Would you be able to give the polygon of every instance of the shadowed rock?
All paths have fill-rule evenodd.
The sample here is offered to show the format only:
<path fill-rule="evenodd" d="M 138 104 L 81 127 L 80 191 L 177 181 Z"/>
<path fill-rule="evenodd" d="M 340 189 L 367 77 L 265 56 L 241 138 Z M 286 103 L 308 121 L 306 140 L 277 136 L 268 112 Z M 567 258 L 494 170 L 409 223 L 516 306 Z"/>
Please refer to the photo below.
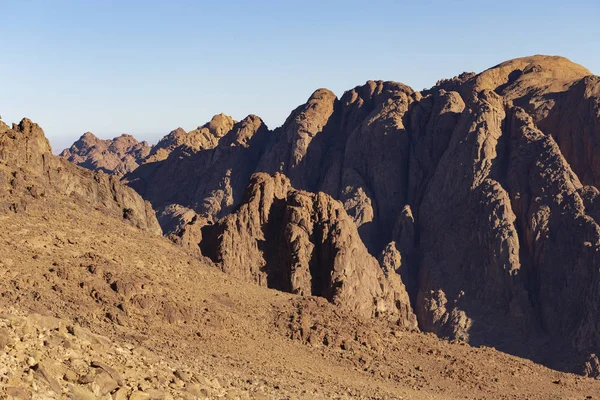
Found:
<path fill-rule="evenodd" d="M 323 193 L 316 194 L 294 190 L 286 176 L 279 174 L 271 176 L 260 172 L 252 176 L 241 207 L 212 226 L 206 226 L 203 230 L 202 250 L 226 272 L 257 284 L 298 294 L 320 296 L 365 318 L 385 318 L 393 320 L 405 328 L 416 329 L 416 322 L 407 294 L 399 276 L 393 271 L 384 272 L 369 253 L 360 239 L 356 227 L 343 209 L 342 204 Z"/>

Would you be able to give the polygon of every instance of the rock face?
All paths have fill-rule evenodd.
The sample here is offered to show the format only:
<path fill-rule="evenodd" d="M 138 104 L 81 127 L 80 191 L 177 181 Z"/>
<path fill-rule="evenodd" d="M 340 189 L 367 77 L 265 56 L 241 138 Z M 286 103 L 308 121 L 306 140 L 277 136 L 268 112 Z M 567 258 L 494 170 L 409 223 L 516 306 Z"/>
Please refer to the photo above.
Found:
<path fill-rule="evenodd" d="M 76 166 L 59 157 L 54 156 L 41 128 L 25 117 L 18 125 L 14 123 L 12 129 L 0 121 L 0 160 L 4 181 L 0 183 L 10 190 L 26 190 L 34 197 L 43 197 L 45 190 L 55 190 L 104 209 L 109 212 L 119 215 L 134 226 L 161 235 L 161 230 L 151 205 L 139 196 L 134 190 L 120 183 L 118 177 L 99 172 L 93 172 Z"/>
<path fill-rule="evenodd" d="M 479 329 L 487 330 L 492 323 L 496 331 L 505 325 L 504 317 L 511 307 L 520 311 L 528 306 L 526 293 L 520 283 L 519 241 L 509 195 L 498 181 L 498 162 L 505 156 L 503 148 L 499 145 L 505 113 L 501 97 L 490 91 L 485 90 L 476 94 L 467 105 L 468 109 L 458 121 L 453 134 L 424 195 L 419 209 L 420 247 L 423 256 L 421 261 L 417 307 L 422 327 L 443 336 L 466 340 Z M 473 285 L 464 284 L 470 281 Z"/>
<path fill-rule="evenodd" d="M 51 148 L 40 127 L 25 117 L 19 124 L 13 124 L 12 129 L 0 120 L 0 161 L 6 164 L 25 165 L 35 170 L 42 170 L 44 166 L 44 158 L 47 154 L 51 154 Z"/>
<path fill-rule="evenodd" d="M 516 225 L 522 233 L 523 241 L 527 244 L 522 256 L 528 267 L 535 294 L 539 303 L 541 322 L 545 330 L 555 337 L 567 337 L 578 348 L 600 349 L 600 328 L 597 323 L 600 288 L 600 253 L 600 228 L 597 220 L 592 217 L 585 207 L 599 196 L 596 187 L 584 187 L 567 163 L 554 139 L 537 129 L 531 118 L 520 108 L 513 110 L 509 131 L 512 139 L 511 152 L 515 160 L 509 166 L 507 185 L 511 189 L 513 206 L 517 218 Z"/>
<path fill-rule="evenodd" d="M 558 358 L 588 360 L 571 370 L 597 371 L 594 354 L 600 354 L 600 271 L 597 258 L 600 251 L 600 158 L 597 146 L 600 136 L 600 79 L 583 67 L 561 57 L 535 56 L 506 61 L 481 73 L 464 73 L 420 93 L 396 82 L 370 81 L 337 97 L 327 89 L 320 89 L 294 111 L 282 126 L 270 132 L 255 115 L 235 125 L 228 133 L 204 147 L 177 146 L 164 160 L 140 166 L 124 178 L 159 210 L 161 226 L 177 241 L 192 248 L 199 246 L 227 271 L 264 285 L 302 294 L 319 294 L 338 304 L 343 297 L 349 307 L 362 315 L 374 315 L 377 306 L 353 304 L 350 297 L 329 287 L 334 281 L 310 269 L 311 264 L 327 270 L 338 261 L 357 274 L 371 275 L 372 258 L 360 256 L 360 267 L 343 252 L 332 254 L 316 249 L 358 248 L 346 221 L 352 221 L 369 254 L 378 256 L 382 275 L 402 277 L 421 329 L 443 337 L 492 346 L 551 364 L 550 358 L 537 354 L 532 343 L 543 342 L 565 350 Z M 254 175 L 245 197 L 244 188 L 252 175 L 259 172 L 286 174 L 267 179 L 265 175 Z M 331 261 L 314 263 L 313 253 Z M 344 229 L 333 230 L 329 224 L 342 224 Z M 382 287 L 379 298 L 391 298 Z"/>
<path fill-rule="evenodd" d="M 345 212 L 341 203 L 322 193 L 312 193 L 294 190 L 285 175 L 260 173 L 252 176 L 241 206 L 237 211 L 225 217 L 216 224 L 205 226 L 201 248 L 204 254 L 220 265 L 224 271 L 261 285 L 298 294 L 324 297 L 331 302 L 366 318 L 390 318 L 405 328 L 416 329 L 416 319 L 412 311 L 408 296 L 399 276 L 393 270 L 385 274 L 363 244 L 352 220 Z"/>
<path fill-rule="evenodd" d="M 129 184 L 147 199 L 151 199 L 159 214 L 159 220 L 167 232 L 182 235 L 180 231 L 169 230 L 170 227 L 179 227 L 184 223 L 180 219 L 183 214 L 173 213 L 175 204 L 180 208 L 192 210 L 207 221 L 212 221 L 225 215 L 241 202 L 244 189 L 257 164 L 269 131 L 260 118 L 252 115 L 235 124 L 220 140 L 220 146 L 197 151 L 187 146 L 177 147 L 164 162 L 147 163 L 125 177 Z M 190 171 L 203 171 L 203 179 L 198 179 L 197 175 L 188 173 Z M 198 247 L 196 242 L 193 246 Z"/>
<path fill-rule="evenodd" d="M 91 170 L 100 171 L 117 175 L 122 175 L 133 170 L 138 167 L 142 160 L 148 156 L 150 152 L 150 146 L 145 142 L 138 142 L 133 136 L 124 134 L 112 140 L 101 140 L 91 133 L 87 132 L 68 149 L 63 150 L 60 155 L 75 164 Z"/>

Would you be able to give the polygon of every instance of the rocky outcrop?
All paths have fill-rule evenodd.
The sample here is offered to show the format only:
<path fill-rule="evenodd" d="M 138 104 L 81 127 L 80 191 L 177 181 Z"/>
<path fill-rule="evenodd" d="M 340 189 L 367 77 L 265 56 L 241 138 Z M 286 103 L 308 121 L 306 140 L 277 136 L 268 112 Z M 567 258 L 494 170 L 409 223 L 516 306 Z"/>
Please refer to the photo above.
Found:
<path fill-rule="evenodd" d="M 11 128 L 0 120 L 0 161 L 6 164 L 21 165 L 26 166 L 31 169 L 41 171 L 44 167 L 44 158 L 51 153 L 51 148 L 40 127 L 27 118 L 23 118 L 19 124 L 13 124 Z"/>
<path fill-rule="evenodd" d="M 219 114 L 212 117 L 211 121 L 200 127 L 187 133 L 181 128 L 172 131 L 158 142 L 151 150 L 149 155 L 144 161 L 144 163 L 150 163 L 165 160 L 173 150 L 181 146 L 184 146 L 193 151 L 199 151 L 205 149 L 211 149 L 215 147 L 221 138 L 227 134 L 232 129 L 235 122 L 231 117 L 224 114 Z"/>
<path fill-rule="evenodd" d="M 90 132 L 87 132 L 68 149 L 63 150 L 60 154 L 60 156 L 75 164 L 94 171 L 101 171 L 117 175 L 122 175 L 135 169 L 141 164 L 142 160 L 148 156 L 150 152 L 150 146 L 145 142 L 138 142 L 133 136 L 124 134 L 111 140 L 102 140 L 98 138 Z"/>
<path fill-rule="evenodd" d="M 274 142 L 263 154 L 258 170 L 272 173 L 277 171 L 287 174 L 294 186 L 305 190 L 325 192 L 341 200 L 346 210 L 356 223 L 363 239 L 371 251 L 375 253 L 383 248 L 393 228 L 393 222 L 406 200 L 408 149 L 408 135 L 403 124 L 403 116 L 414 98 L 410 87 L 394 82 L 371 81 L 348 92 L 338 101 L 330 91 L 318 89 L 305 104 L 294 111 L 280 130 L 273 135 Z M 391 175 L 398 176 L 395 180 L 386 179 Z"/>
<path fill-rule="evenodd" d="M 126 181 L 146 198 L 150 199 L 159 212 L 159 218 L 164 226 L 170 223 L 172 215 L 169 210 L 169 205 L 176 204 L 192 210 L 211 221 L 222 216 L 231 211 L 234 206 L 240 203 L 244 189 L 258 162 L 264 142 L 269 132 L 266 126 L 260 118 L 251 115 L 234 125 L 224 137 L 220 138 L 220 146 L 199 151 L 195 151 L 187 146 L 181 146 L 174 150 L 166 161 L 154 163 L 147 163 L 125 177 Z M 191 174 L 190 171 L 202 171 L 202 180 L 195 173 Z"/>
<path fill-rule="evenodd" d="M 298 187 L 314 190 L 318 186 L 322 174 L 324 153 L 325 148 L 324 143 L 335 131 L 331 128 L 335 123 L 334 110 L 338 101 L 335 95 L 327 89 L 319 89 L 312 94 L 307 103 L 298 107 L 287 119 L 283 126 L 274 135 L 273 141 L 262 157 L 258 170 L 271 173 L 278 172 L 283 173 L 290 178 L 292 183 Z"/>
<path fill-rule="evenodd" d="M 355 225 L 345 212 L 341 203 L 322 193 L 312 193 L 294 190 L 286 177 L 278 173 L 272 176 L 262 173 L 252 175 L 243 202 L 239 209 L 216 223 L 203 229 L 202 251 L 220 265 L 224 271 L 261 285 L 303 295 L 313 295 L 322 297 L 365 318 L 373 317 L 390 319 L 407 328 L 416 329 L 416 323 L 407 294 L 399 276 L 393 271 L 384 272 L 369 253 L 360 239 Z"/>
<path fill-rule="evenodd" d="M 9 183 L 10 187 L 15 190 L 27 190 L 35 197 L 42 196 L 45 190 L 55 190 L 106 210 L 120 216 L 138 228 L 160 234 L 161 230 L 151 205 L 143 199 L 132 189 L 122 184 L 116 176 L 108 175 L 101 171 L 95 172 L 73 165 L 62 158 L 53 155 L 49 144 L 41 128 L 30 120 L 25 118 L 18 124 L 13 124 L 12 130 L 4 123 L 0 123 L 0 161 L 4 170 L 12 176 Z"/>
<path fill-rule="evenodd" d="M 382 250 L 394 228 L 394 224 L 408 198 L 409 135 L 404 126 L 403 116 L 417 97 L 408 86 L 393 82 L 372 81 L 349 92 L 339 100 L 329 90 L 319 89 L 309 99 L 307 103 L 297 108 L 281 128 L 270 132 L 259 118 L 251 115 L 236 125 L 221 139 L 216 147 L 193 150 L 185 146 L 178 147 L 167 159 L 146 165 L 129 174 L 125 179 L 158 209 L 174 204 L 188 208 L 209 219 L 220 218 L 241 200 L 244 188 L 251 174 L 258 171 L 284 173 L 295 187 L 314 192 L 323 191 L 343 201 L 346 209 L 358 226 L 362 237 L 370 250 L 375 253 Z M 397 174 L 401 180 L 388 180 L 389 174 Z M 247 132 L 240 135 L 240 129 Z"/>
<path fill-rule="evenodd" d="M 418 299 L 415 308 L 421 327 L 447 337 L 486 343 L 516 351 L 514 342 L 547 335 L 556 343 L 588 353 L 597 353 L 599 333 L 596 326 L 597 305 L 600 298 L 597 262 L 598 231 L 596 207 L 597 188 L 580 184 L 579 171 L 589 183 L 594 183 L 594 155 L 592 142 L 598 118 L 593 77 L 585 77 L 588 71 L 561 58 L 535 57 L 507 62 L 453 86 L 467 104 L 432 178 L 421 183 L 427 186 L 422 202 L 415 205 L 418 210 L 418 246 L 423 258 L 419 266 Z"/>

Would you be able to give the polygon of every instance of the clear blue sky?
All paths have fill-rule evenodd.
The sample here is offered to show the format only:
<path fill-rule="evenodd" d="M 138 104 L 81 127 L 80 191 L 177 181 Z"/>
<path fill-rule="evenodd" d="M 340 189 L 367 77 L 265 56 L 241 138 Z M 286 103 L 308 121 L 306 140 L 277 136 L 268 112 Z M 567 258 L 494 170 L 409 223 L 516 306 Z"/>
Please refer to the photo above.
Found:
<path fill-rule="evenodd" d="M 87 130 L 107 139 L 126 132 L 153 143 L 179 125 L 188 131 L 209 120 L 212 115 L 223 111 L 238 120 L 251 113 L 261 116 L 272 129 L 281 124 L 294 107 L 304 102 L 315 89 L 326 86 L 340 96 L 344 91 L 371 79 L 398 80 L 418 89 L 431 86 L 440 78 L 452 77 L 464 71 L 480 71 L 507 59 L 534 54 L 562 55 L 600 74 L 600 1 L 423 1 L 326 1 L 216 1 L 0 0 L 0 114 L 5 122 L 15 122 L 26 116 L 41 124 L 56 151 L 66 147 Z"/>

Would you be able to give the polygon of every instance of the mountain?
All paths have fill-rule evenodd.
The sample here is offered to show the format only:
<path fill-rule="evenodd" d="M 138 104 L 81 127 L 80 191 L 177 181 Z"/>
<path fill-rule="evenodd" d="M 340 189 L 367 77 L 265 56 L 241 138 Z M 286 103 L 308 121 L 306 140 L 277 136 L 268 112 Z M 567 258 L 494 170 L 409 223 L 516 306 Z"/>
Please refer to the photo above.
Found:
<path fill-rule="evenodd" d="M 142 165 L 124 176 L 124 181 L 153 204 L 164 232 L 175 241 L 222 263 L 222 268 L 251 281 L 257 281 L 254 271 L 276 271 L 281 275 L 308 263 L 310 271 L 330 271 L 337 258 L 320 257 L 327 222 L 308 232 L 306 241 L 289 237 L 298 221 L 285 221 L 286 210 L 299 201 L 295 191 L 322 192 L 339 201 L 371 257 L 356 256 L 365 269 L 374 257 L 393 260 L 421 329 L 443 337 L 491 346 L 559 368 L 583 371 L 581 359 L 594 366 L 588 374 L 599 375 L 596 354 L 600 353 L 600 328 L 597 324 L 600 300 L 600 235 L 598 203 L 600 172 L 596 143 L 600 134 L 600 78 L 563 57 L 535 56 L 507 61 L 480 73 L 465 73 L 420 92 L 396 82 L 370 81 L 337 97 L 330 90 L 318 89 L 306 102 L 295 109 L 280 128 L 271 131 L 254 115 L 223 129 L 217 143 L 204 147 L 176 146 L 164 160 Z M 274 196 L 280 204 L 270 217 L 270 203 L 256 205 L 243 194 L 258 190 L 248 185 L 255 173 L 284 174 L 294 190 Z M 313 199 L 298 209 L 307 227 L 321 219 Z M 294 292 L 295 286 L 278 278 L 261 284 Z M 274 258 L 266 256 L 269 246 L 291 249 Z M 249 250 L 240 241 L 253 248 L 248 260 L 235 259 Z M 548 355 L 547 346 L 561 348 L 560 354 Z M 221 233 L 205 238 L 205 232 L 216 229 Z M 253 222 L 254 214 L 269 216 Z M 354 242 L 347 247 L 363 253 Z M 355 235 L 337 230 L 340 237 Z M 229 248 L 217 255 L 214 248 Z M 335 302 L 334 293 L 324 296 Z"/>
<path fill-rule="evenodd" d="M 94 134 L 87 132 L 80 137 L 71 147 L 62 151 L 60 156 L 75 164 L 91 170 L 104 172 L 121 176 L 136 169 L 140 164 L 162 161 L 177 147 L 184 146 L 194 150 L 209 149 L 215 147 L 221 137 L 232 128 L 234 122 L 232 118 L 223 114 L 213 116 L 211 121 L 189 132 L 179 128 L 172 131 L 164 137 L 155 145 L 151 147 L 146 141 L 138 142 L 133 136 L 124 134 L 111 140 L 104 140 L 97 138 Z"/>
<path fill-rule="evenodd" d="M 90 132 L 86 132 L 68 149 L 63 150 L 59 155 L 73 163 L 92 170 L 102 171 L 118 175 L 122 175 L 133 170 L 138 167 L 142 160 L 149 155 L 151 148 L 146 142 L 138 142 L 133 136 L 124 134 L 111 140 L 102 140 L 98 138 Z"/>
<path fill-rule="evenodd" d="M 196 151 L 203 149 L 210 149 L 215 147 L 222 136 L 232 128 L 234 122 L 231 117 L 224 114 L 218 114 L 213 117 L 210 122 L 191 131 L 187 132 L 181 128 L 172 131 L 158 142 L 152 149 L 149 156 L 143 162 L 150 162 L 161 161 L 167 158 L 172 151 L 180 146 L 184 146 Z"/>
<path fill-rule="evenodd" d="M 379 256 L 382 270 L 358 238 L 358 230 L 341 203 L 326 194 L 295 190 L 284 174 L 253 174 L 240 204 L 227 216 L 198 230 L 217 245 L 208 247 L 215 262 L 161 237 L 151 208 L 132 190 L 104 172 L 91 172 L 53 155 L 40 127 L 26 119 L 11 128 L 0 122 L 0 394 L 9 399 L 67 398 L 82 399 L 261 399 L 284 398 L 313 399 L 457 399 L 469 396 L 487 399 L 593 398 L 600 389 L 600 381 L 550 369 L 489 347 L 474 348 L 461 341 L 448 341 L 417 332 L 400 278 L 392 272 L 403 264 L 397 243 L 386 246 Z M 294 285 L 296 294 L 285 293 L 233 277 L 229 267 L 247 274 L 252 266 L 264 261 L 281 268 L 256 273 L 280 285 Z M 241 254 L 247 254 L 249 263 L 235 261 Z M 405 226 L 414 217 L 404 209 Z M 296 278 L 284 280 L 281 271 Z M 279 240 L 267 244 L 264 238 Z"/>

